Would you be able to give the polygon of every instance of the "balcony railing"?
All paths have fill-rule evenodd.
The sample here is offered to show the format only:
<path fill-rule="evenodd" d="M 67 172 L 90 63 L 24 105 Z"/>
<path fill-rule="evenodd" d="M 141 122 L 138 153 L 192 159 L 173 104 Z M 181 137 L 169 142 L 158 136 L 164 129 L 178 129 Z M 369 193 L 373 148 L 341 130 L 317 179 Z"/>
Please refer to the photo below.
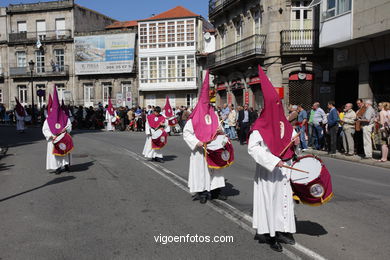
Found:
<path fill-rule="evenodd" d="M 281 31 L 281 55 L 292 54 L 312 54 L 318 47 L 318 30 L 304 29 L 306 30 L 285 30 Z"/>
<path fill-rule="evenodd" d="M 249 56 L 264 55 L 265 53 L 265 43 L 266 35 L 259 35 L 257 34 L 244 39 L 228 46 L 218 50 L 208 55 L 207 62 L 207 66 L 210 68 L 215 67 L 231 62 L 241 59 L 251 57 Z"/>
<path fill-rule="evenodd" d="M 49 41 L 60 41 L 70 39 L 72 38 L 72 35 L 71 30 L 57 30 L 53 31 L 48 31 L 32 32 L 28 32 L 10 33 L 9 36 L 9 42 L 12 43 L 35 42 L 39 40 L 42 42 Z"/>
<path fill-rule="evenodd" d="M 239 2 L 239 0 L 209 0 L 209 17 L 211 17 L 217 13 L 218 12 L 227 7 L 231 4 L 235 2 Z"/>
<path fill-rule="evenodd" d="M 36 66 L 34 71 L 33 73 L 33 77 L 46 77 L 65 76 L 69 75 L 69 67 L 66 65 L 62 66 L 50 66 L 38 67 Z M 10 67 L 10 73 L 9 73 L 12 78 L 19 77 L 31 77 L 31 71 L 30 71 L 28 66 L 24 67 L 25 66 L 21 67 Z"/>
<path fill-rule="evenodd" d="M 4 76 L 3 68 L 1 66 L 0 68 L 0 78 L 3 78 Z"/>

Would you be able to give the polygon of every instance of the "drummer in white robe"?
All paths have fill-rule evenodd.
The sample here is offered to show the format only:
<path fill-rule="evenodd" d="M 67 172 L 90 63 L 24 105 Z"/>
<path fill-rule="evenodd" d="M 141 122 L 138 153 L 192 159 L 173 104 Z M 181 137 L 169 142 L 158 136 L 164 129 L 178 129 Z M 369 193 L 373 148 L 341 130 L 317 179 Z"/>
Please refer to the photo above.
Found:
<path fill-rule="evenodd" d="M 163 163 L 164 162 L 163 157 L 163 153 L 162 155 L 161 149 L 153 149 L 152 146 L 152 137 L 158 128 L 164 129 L 165 132 L 169 126 L 168 127 L 167 121 L 164 116 L 160 114 L 162 109 L 158 106 L 156 106 L 153 114 L 147 116 L 147 119 L 145 123 L 145 129 L 146 139 L 143 151 L 142 153 L 145 158 L 154 160 L 158 162 Z M 151 126 L 152 123 L 154 127 Z"/>
<path fill-rule="evenodd" d="M 188 185 L 191 193 L 195 193 L 194 200 L 199 199 L 202 204 L 207 202 L 208 199 L 214 198 L 224 200 L 226 200 L 226 196 L 221 194 L 221 188 L 225 186 L 225 179 L 223 174 L 223 170 L 214 170 L 209 168 L 204 155 L 204 145 L 209 142 L 212 141 L 218 131 L 222 131 L 219 122 L 218 116 L 210 104 L 209 97 L 209 72 L 207 72 L 205 78 L 197 105 L 190 116 L 183 130 L 183 138 L 191 150 L 189 170 Z"/>
<path fill-rule="evenodd" d="M 264 100 L 264 108 L 260 116 L 253 125 L 249 139 L 248 146 L 248 153 L 252 156 L 256 163 L 256 172 L 254 180 L 253 219 L 253 226 L 257 231 L 257 238 L 264 240 L 270 244 L 271 249 L 280 252 L 283 250 L 280 243 L 294 244 L 295 241 L 292 235 L 296 230 L 294 211 L 293 193 L 290 183 L 290 177 L 291 171 L 282 167 L 285 165 L 291 165 L 294 154 L 294 146 L 299 144 L 299 139 L 292 140 L 296 135 L 291 125 L 287 120 L 284 114 L 282 103 L 270 81 L 259 65 L 259 74 Z"/>
<path fill-rule="evenodd" d="M 112 104 L 111 99 L 109 96 L 108 105 L 108 106 L 105 113 L 106 129 L 106 131 L 115 131 L 115 126 L 114 124 L 116 121 L 117 114 Z"/>
<path fill-rule="evenodd" d="M 20 103 L 18 99 L 15 96 L 16 105 L 15 110 L 16 126 L 16 130 L 20 133 L 24 133 L 25 129 L 25 121 L 27 114 L 24 108 Z"/>

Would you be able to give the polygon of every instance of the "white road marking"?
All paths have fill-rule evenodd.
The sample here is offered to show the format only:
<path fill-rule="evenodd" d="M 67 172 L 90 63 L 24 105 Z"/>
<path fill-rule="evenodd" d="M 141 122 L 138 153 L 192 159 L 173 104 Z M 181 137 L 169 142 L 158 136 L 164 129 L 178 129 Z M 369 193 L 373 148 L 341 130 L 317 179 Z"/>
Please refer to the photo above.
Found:
<path fill-rule="evenodd" d="M 213 203 L 207 203 L 207 205 L 241 227 L 245 230 L 249 232 L 253 235 L 255 235 L 255 230 L 249 225 L 242 220 L 252 223 L 252 217 L 248 215 L 227 203 L 223 201 L 213 201 Z M 124 152 L 128 154 L 133 158 L 140 162 L 147 167 L 151 169 L 164 178 L 168 180 L 181 189 L 186 192 L 190 193 L 187 187 L 183 183 L 188 182 L 185 179 L 160 165 L 148 161 L 136 153 L 125 148 L 121 148 Z M 326 258 L 311 250 L 298 243 L 289 247 L 291 247 L 303 254 L 313 259 L 320 260 L 325 260 Z M 283 252 L 286 256 L 292 259 L 296 260 L 298 259 L 303 259 L 297 255 L 284 247 Z M 222 208 L 226 208 L 230 211 L 228 211 Z M 223 207 L 216 206 L 218 205 Z M 231 211 L 232 213 L 228 212 Z"/>

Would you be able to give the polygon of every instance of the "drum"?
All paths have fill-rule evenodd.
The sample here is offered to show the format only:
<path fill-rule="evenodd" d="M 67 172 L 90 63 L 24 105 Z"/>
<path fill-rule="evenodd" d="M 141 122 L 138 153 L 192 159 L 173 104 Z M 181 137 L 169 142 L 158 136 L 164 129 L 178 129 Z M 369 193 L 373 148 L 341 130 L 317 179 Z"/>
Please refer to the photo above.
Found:
<path fill-rule="evenodd" d="M 176 117 L 174 117 L 168 120 L 168 125 L 171 126 L 175 126 L 177 124 L 177 120 Z"/>
<path fill-rule="evenodd" d="M 118 119 L 114 116 L 112 116 L 111 121 L 112 124 L 115 124 L 117 120 Z"/>
<path fill-rule="evenodd" d="M 64 156 L 70 153 L 73 149 L 74 148 L 72 139 L 70 135 L 66 132 L 59 135 L 55 138 L 53 140 L 53 149 L 52 154 L 56 155 L 57 156 Z"/>
<path fill-rule="evenodd" d="M 314 206 L 319 206 L 329 201 L 333 196 L 332 186 L 330 173 L 322 161 L 318 158 L 312 155 L 305 155 L 307 156 L 300 157 L 293 163 L 292 167 L 301 170 L 308 172 L 309 173 L 305 173 L 294 170 L 291 170 L 291 182 L 292 188 L 294 192 L 294 199 L 302 202 L 309 205 Z"/>
<path fill-rule="evenodd" d="M 24 117 L 24 121 L 26 122 L 30 122 L 32 119 L 33 118 L 29 115 L 28 115 Z"/>
<path fill-rule="evenodd" d="M 163 148 L 167 143 L 167 139 L 168 135 L 164 129 L 159 129 L 157 130 L 152 130 L 152 137 L 151 135 L 152 141 L 152 149 L 154 150 L 158 150 Z"/>
<path fill-rule="evenodd" d="M 205 155 L 207 163 L 209 168 L 218 169 L 226 168 L 233 164 L 234 160 L 234 151 L 233 146 L 228 137 L 224 135 L 217 135 L 215 139 L 209 143 L 207 145 L 205 149 Z"/>

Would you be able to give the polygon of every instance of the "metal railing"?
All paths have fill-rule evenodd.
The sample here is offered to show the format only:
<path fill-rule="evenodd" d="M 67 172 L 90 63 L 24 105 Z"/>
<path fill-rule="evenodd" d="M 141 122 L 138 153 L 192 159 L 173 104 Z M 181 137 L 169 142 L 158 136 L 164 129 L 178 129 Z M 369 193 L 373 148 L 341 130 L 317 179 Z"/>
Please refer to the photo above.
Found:
<path fill-rule="evenodd" d="M 281 31 L 281 54 L 292 54 L 309 53 L 313 53 L 318 47 L 318 30 L 310 29 L 305 29 L 301 30 L 285 30 Z"/>
<path fill-rule="evenodd" d="M 35 66 L 34 72 L 33 73 L 33 77 L 41 77 L 60 76 L 67 76 L 69 73 L 69 68 L 68 64 L 63 66 Z M 16 67 L 10 67 L 10 69 L 9 73 L 11 77 L 31 77 L 31 71 L 30 71 L 28 66 L 18 67 L 14 66 Z"/>
<path fill-rule="evenodd" d="M 217 13 L 218 12 L 227 7 L 231 4 L 235 2 L 239 2 L 239 0 L 209 0 L 209 17 L 211 17 Z"/>
<path fill-rule="evenodd" d="M 262 35 L 256 34 L 230 45 L 216 51 L 208 55 L 207 60 L 207 67 L 214 67 L 222 65 L 240 59 L 255 55 L 265 55 L 265 45 L 266 35 Z"/>
<path fill-rule="evenodd" d="M 9 42 L 13 43 L 22 42 L 31 42 L 29 41 L 37 42 L 39 39 L 41 42 L 48 41 L 59 41 L 68 39 L 72 39 L 72 35 L 71 30 L 55 30 L 53 31 L 48 31 L 32 32 L 28 32 L 10 33 L 9 36 Z"/>

